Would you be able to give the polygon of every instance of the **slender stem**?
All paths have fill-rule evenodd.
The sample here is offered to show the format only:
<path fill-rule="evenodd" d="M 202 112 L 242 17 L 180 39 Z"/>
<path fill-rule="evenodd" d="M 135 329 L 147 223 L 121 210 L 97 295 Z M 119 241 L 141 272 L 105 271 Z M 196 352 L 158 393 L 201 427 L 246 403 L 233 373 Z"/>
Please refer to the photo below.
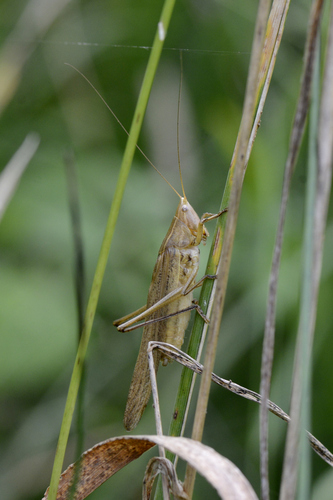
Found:
<path fill-rule="evenodd" d="M 245 169 L 246 153 L 254 117 L 257 91 L 257 86 L 260 63 L 270 5 L 269 0 L 261 0 L 259 4 L 252 52 L 243 113 L 239 137 L 239 146 L 236 154 L 234 178 L 230 196 L 230 202 L 224 240 L 216 285 L 216 293 L 213 306 L 211 323 L 208 335 L 203 374 L 201 381 L 192 435 L 192 439 L 200 441 L 202 437 L 208 401 L 211 379 L 215 358 L 218 338 L 231 260 L 231 256 L 237 221 L 241 192 Z M 187 466 L 184 488 L 190 499 L 192 496 L 196 472 L 192 467 Z"/>
<path fill-rule="evenodd" d="M 253 125 L 251 135 L 246 154 L 246 166 L 249 159 L 259 126 L 278 51 L 282 36 L 286 16 L 290 0 L 285 0 L 284 5 L 274 2 L 270 15 L 266 33 L 267 44 L 264 57 L 261 62 L 258 86 L 258 93 L 262 89 L 255 119 Z M 195 374 L 185 368 L 182 372 L 172 420 L 170 425 L 169 436 L 179 436 L 183 435 L 185 424 L 195 380 Z M 224 237 L 226 217 L 222 216 L 218 219 L 213 237 L 205 274 L 216 274 Z M 188 354 L 195 359 L 200 360 L 202 348 L 206 335 L 207 327 L 200 316 L 196 313 L 188 348 Z M 214 297 L 214 283 L 208 279 L 202 286 L 199 304 L 206 317 L 210 317 L 211 308 Z M 229 206 L 230 193 L 233 180 L 235 161 L 234 153 L 226 182 L 221 204 L 220 211 Z M 173 461 L 173 455 L 167 451 L 167 457 Z M 236 142 L 235 153 L 238 149 L 239 137 Z"/>
<path fill-rule="evenodd" d="M 70 429 L 82 373 L 84 361 L 88 345 L 104 273 L 107 262 L 114 231 L 127 179 L 146 108 L 150 92 L 160 57 L 164 41 L 171 17 L 175 0 L 165 0 L 145 74 L 136 108 L 130 130 L 114 196 L 101 248 L 89 299 L 81 338 L 78 348 L 68 392 L 53 468 L 48 499 L 56 500 L 57 491 Z"/>

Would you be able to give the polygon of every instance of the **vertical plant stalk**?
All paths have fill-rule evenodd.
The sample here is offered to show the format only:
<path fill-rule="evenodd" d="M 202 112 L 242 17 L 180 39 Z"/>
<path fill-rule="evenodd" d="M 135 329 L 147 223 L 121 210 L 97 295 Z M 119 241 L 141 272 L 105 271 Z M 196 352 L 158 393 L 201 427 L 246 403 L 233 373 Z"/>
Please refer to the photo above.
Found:
<path fill-rule="evenodd" d="M 175 0 L 165 0 L 165 1 L 156 33 L 141 89 L 128 138 L 113 200 L 104 236 L 88 302 L 82 334 L 77 353 L 70 383 L 54 462 L 49 491 L 49 500 L 55 500 L 56 496 L 71 424 L 82 373 L 83 365 L 88 345 L 102 282 L 115 227 L 127 179 L 146 108 L 150 92 L 173 10 Z"/>
<path fill-rule="evenodd" d="M 84 320 L 85 281 L 84 258 L 84 250 L 80 209 L 78 186 L 74 155 L 72 151 L 68 151 L 64 156 L 64 160 L 67 183 L 69 208 L 71 220 L 74 252 L 74 279 L 77 316 L 77 342 L 80 343 Z M 75 456 L 78 461 L 75 467 L 74 479 L 70 489 L 68 500 L 74 500 L 76 489 L 80 473 L 81 461 L 80 457 L 83 453 L 84 449 L 84 439 L 85 435 L 84 428 L 84 406 L 86 386 L 86 363 L 84 363 L 81 381 L 78 393 L 76 415 L 76 447 Z"/>
<path fill-rule="evenodd" d="M 204 425 L 211 381 L 211 374 L 213 369 L 220 326 L 231 259 L 231 255 L 235 233 L 240 201 L 241 192 L 245 169 L 246 155 L 254 117 L 257 93 L 257 85 L 261 59 L 270 4 L 269 0 L 261 0 L 259 4 L 253 44 L 243 112 L 239 136 L 239 145 L 236 153 L 235 168 L 232 188 L 231 189 L 229 210 L 226 225 L 224 240 L 216 285 L 216 291 L 212 311 L 212 317 L 207 342 L 203 373 L 200 386 L 194 423 L 192 435 L 192 439 L 201 441 Z M 187 466 L 184 487 L 190 498 L 192 497 L 196 472 L 192 467 Z"/>
<path fill-rule="evenodd" d="M 259 76 L 257 94 L 260 98 L 246 154 L 246 166 L 249 159 L 258 129 L 274 67 L 281 40 L 290 0 L 285 0 L 282 5 L 280 0 L 274 0 L 268 22 L 263 56 Z M 170 425 L 169 436 L 179 436 L 183 435 L 196 375 L 185 367 L 182 372 L 172 420 Z M 221 253 L 225 230 L 226 218 L 221 216 L 217 221 L 205 274 L 216 274 Z M 207 327 L 200 315 L 196 313 L 188 348 L 188 354 L 195 359 L 200 360 L 202 348 L 205 338 Z M 210 280 L 206 280 L 201 289 L 199 304 L 205 314 L 209 319 L 214 295 L 214 283 Z M 228 207 L 233 179 L 235 162 L 235 154 L 238 147 L 239 140 L 238 136 L 221 203 L 220 211 Z M 167 457 L 172 461 L 173 455 L 167 451 Z"/>
<path fill-rule="evenodd" d="M 266 35 L 261 64 L 261 68 L 259 73 L 258 94 L 261 93 L 254 123 L 252 130 L 247 152 L 246 166 L 247 165 L 260 122 L 263 110 L 271 80 L 284 29 L 286 19 L 290 4 L 290 0 L 274 0 L 271 10 L 266 31 Z"/>
<path fill-rule="evenodd" d="M 258 83 L 257 98 L 260 98 L 247 149 L 245 165 L 247 166 L 259 126 L 271 79 L 284 28 L 290 0 L 274 0 L 267 25 L 265 41 L 259 74 Z M 186 368 L 183 368 L 172 419 L 169 430 L 169 436 L 183 436 L 196 378 L 196 374 Z M 226 217 L 221 217 L 217 221 L 205 274 L 216 274 L 221 254 L 226 222 Z M 207 330 L 207 325 L 202 319 L 200 315 L 196 313 L 188 348 L 188 354 L 196 360 L 200 360 Z M 215 292 L 215 284 L 210 280 L 206 280 L 201 288 L 199 304 L 205 314 L 209 319 Z M 238 135 L 220 207 L 220 211 L 229 206 L 230 193 L 233 180 L 236 154 L 239 142 Z M 156 500 L 160 499 L 162 494 L 160 484 L 155 495 Z M 173 454 L 167 450 L 167 459 L 177 461 Z"/>
<path fill-rule="evenodd" d="M 302 359 L 302 340 L 308 344 L 303 346 L 305 352 L 310 353 L 313 340 L 318 297 L 319 284 L 322 264 L 324 236 L 332 177 L 333 145 L 333 97 L 332 93 L 333 83 L 333 9 L 331 8 L 329 35 L 319 115 L 317 149 L 317 157 L 318 167 L 315 185 L 316 190 L 314 207 L 312 264 L 308 279 L 310 310 L 306 312 L 309 325 L 304 325 L 305 317 L 301 318 L 299 326 L 291 403 L 291 422 L 288 427 L 287 438 L 280 495 L 281 500 L 293 499 L 295 495 L 298 475 L 299 449 L 299 438 L 302 401 L 302 377 L 304 373 L 302 369 L 303 364 L 307 365 L 305 369 L 308 373 L 310 363 L 310 359 Z"/>
<path fill-rule="evenodd" d="M 69 151 L 65 154 L 64 159 L 68 191 L 68 199 L 73 237 L 74 255 L 74 276 L 75 292 L 77 307 L 78 335 L 78 341 L 80 341 L 84 320 L 84 308 L 85 286 L 84 255 L 84 249 L 82 231 L 78 185 L 78 181 L 76 171 L 74 155 L 72 151 Z"/>
<path fill-rule="evenodd" d="M 317 160 L 317 150 L 320 86 L 320 44 L 319 35 L 317 38 L 314 71 L 309 118 L 307 180 L 305 210 L 305 220 L 303 250 L 303 270 L 300 305 L 299 337 L 300 343 L 297 348 L 301 362 L 301 397 L 299 437 L 300 441 L 299 453 L 300 459 L 299 490 L 299 499 L 309 499 L 311 476 L 311 463 L 310 450 L 307 439 L 303 439 L 304 429 L 311 429 L 312 373 L 312 348 L 314 328 L 312 315 L 313 309 L 312 282 L 311 278 L 314 261 L 314 220 L 316 193 L 316 181 L 318 169 Z"/>
<path fill-rule="evenodd" d="M 268 453 L 268 409 L 267 407 L 269 396 L 273 359 L 275 334 L 276 300 L 277 293 L 278 275 L 280 264 L 284 225 L 291 180 L 299 150 L 304 130 L 309 103 L 311 82 L 313 65 L 314 43 L 320 17 L 322 0 L 316 0 L 313 9 L 313 13 L 317 13 L 308 31 L 308 38 L 306 44 L 306 50 L 305 65 L 299 100 L 292 131 L 289 151 L 285 169 L 280 214 L 269 283 L 269 291 L 266 315 L 261 370 L 261 380 L 260 393 L 262 397 L 262 404 L 260 410 L 260 449 L 261 471 L 261 492 L 263 500 L 268 500 L 269 496 Z"/>
<path fill-rule="evenodd" d="M 150 376 L 152 393 L 153 397 L 155 417 L 157 435 L 163 436 L 162 422 L 161 417 L 159 401 L 156 378 L 155 363 L 153 353 L 154 346 L 152 346 L 151 340 L 148 344 L 148 348 L 147 352 L 148 356 L 148 361 Z M 162 482 L 163 496 L 164 500 L 170 499 L 168 481 L 166 475 L 162 473 Z M 165 450 L 163 446 L 159 444 L 159 455 L 162 460 L 165 460 Z"/>

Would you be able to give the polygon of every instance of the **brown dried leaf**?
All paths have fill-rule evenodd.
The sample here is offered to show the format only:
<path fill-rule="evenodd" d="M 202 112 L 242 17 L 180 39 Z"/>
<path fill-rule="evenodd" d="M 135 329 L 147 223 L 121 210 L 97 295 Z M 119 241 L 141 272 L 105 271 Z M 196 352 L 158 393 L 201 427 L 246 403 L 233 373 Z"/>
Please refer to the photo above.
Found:
<path fill-rule="evenodd" d="M 259 500 L 249 482 L 237 467 L 230 461 L 211 448 L 199 442 L 186 438 L 163 436 L 123 436 L 110 439 L 96 445 L 82 455 L 80 473 L 77 483 L 75 499 L 81 500 L 85 498 L 119 470 L 151 448 L 156 444 L 163 446 L 186 461 L 200 473 L 217 491 L 222 499 L 229 500 Z M 57 500 L 66 500 L 73 480 L 75 463 L 73 464 L 61 475 L 57 497 Z M 48 489 L 42 499 L 47 500 Z"/>
<path fill-rule="evenodd" d="M 85 498 L 113 475 L 132 461 L 140 457 L 146 451 L 155 445 L 155 443 L 144 438 L 122 437 L 118 437 L 101 442 L 85 452 L 81 457 L 80 472 L 77 482 L 75 500 L 82 500 Z M 73 481 L 75 466 L 79 461 L 71 465 L 61 474 L 57 496 L 57 500 L 66 500 Z M 48 488 L 43 498 L 43 500 L 46 500 L 48 496 Z"/>

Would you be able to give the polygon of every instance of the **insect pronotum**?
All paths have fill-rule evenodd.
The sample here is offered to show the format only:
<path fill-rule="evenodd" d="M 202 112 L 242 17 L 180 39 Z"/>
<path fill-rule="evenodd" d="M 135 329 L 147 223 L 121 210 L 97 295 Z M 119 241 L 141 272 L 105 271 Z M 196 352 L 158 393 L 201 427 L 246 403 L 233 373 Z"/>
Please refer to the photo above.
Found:
<path fill-rule="evenodd" d="M 151 388 L 147 353 L 148 343 L 152 341 L 160 341 L 169 343 L 181 349 L 184 338 L 185 331 L 189 321 L 191 310 L 195 308 L 204 319 L 208 321 L 198 305 L 193 302 L 193 289 L 201 285 L 206 277 L 214 280 L 215 276 L 205 275 L 199 282 L 195 283 L 199 267 L 199 258 L 200 252 L 198 246 L 201 241 L 205 242 L 209 234 L 205 227 L 204 223 L 220 216 L 226 209 L 216 214 L 206 213 L 200 218 L 188 201 L 185 194 L 181 173 L 179 153 L 179 100 L 178 102 L 177 133 L 177 144 L 179 171 L 182 190 L 182 196 L 167 182 L 180 199 L 175 215 L 160 248 L 153 272 L 151 284 L 149 288 L 147 303 L 144 307 L 114 322 L 119 331 L 128 331 L 143 326 L 142 340 L 131 383 L 124 416 L 124 425 L 127 430 L 133 430 L 138 423 L 150 398 Z M 157 371 L 160 360 L 164 366 L 168 363 L 168 358 L 154 349 L 154 357 L 155 371 Z M 160 173 L 148 158 L 144 155 L 152 166 Z M 134 324 L 144 319 L 147 320 L 139 324 Z"/>

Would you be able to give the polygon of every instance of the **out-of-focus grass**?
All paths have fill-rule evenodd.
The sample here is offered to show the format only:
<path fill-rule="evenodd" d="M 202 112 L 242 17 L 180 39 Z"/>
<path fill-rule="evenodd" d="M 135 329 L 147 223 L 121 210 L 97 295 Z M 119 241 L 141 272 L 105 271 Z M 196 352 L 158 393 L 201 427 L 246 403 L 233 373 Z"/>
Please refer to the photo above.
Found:
<path fill-rule="evenodd" d="M 17 92 L 0 118 L 0 164 L 4 166 L 30 130 L 39 132 L 42 141 L 0 225 L 0 312 L 1 340 L 0 359 L 1 443 L 0 490 L 4 499 L 21 500 L 40 498 L 49 481 L 58 432 L 75 351 L 76 336 L 72 270 L 72 249 L 63 156 L 69 147 L 74 149 L 79 180 L 88 286 L 95 267 L 126 138 L 95 94 L 64 62 L 77 66 L 92 80 L 127 128 L 130 123 L 148 55 L 146 47 L 152 40 L 161 7 L 152 1 L 111 3 L 90 1 L 68 6 L 38 44 L 25 65 Z M 221 4 L 177 4 L 150 99 L 140 145 L 168 179 L 178 188 L 176 149 L 176 117 L 179 75 L 179 53 L 168 48 L 185 48 L 180 144 L 186 194 L 198 213 L 217 210 L 239 124 L 256 7 L 235 1 Z M 299 1 L 292 4 L 261 126 L 246 176 L 215 372 L 258 391 L 267 287 L 288 140 L 298 89 L 309 4 Z M 126 191 L 97 312 L 88 359 L 87 428 L 86 448 L 107 437 L 123 434 L 122 416 L 141 333 L 119 334 L 112 325 L 112 321 L 144 304 L 157 253 L 179 200 L 137 153 Z M 297 315 L 305 183 L 305 149 L 301 154 L 292 187 L 283 252 L 278 302 L 276 349 L 273 376 L 272 399 L 287 410 Z M 236 463 L 257 489 L 259 484 L 258 407 L 213 387 L 203 441 Z M 332 450 L 331 422 L 333 416 L 331 362 L 332 244 L 332 215 L 330 211 L 314 352 L 313 433 Z M 141 487 L 141 478 L 148 458 L 144 457 L 119 473 L 94 494 L 92 498 L 137 498 Z M 272 492 L 278 491 L 285 424 L 270 418 L 270 456 Z M 180 371 L 174 363 L 160 372 L 158 379 L 166 428 L 168 427 Z M 1 33 L 9 34 L 25 3 L 4 1 L 0 7 Z M 313 455 L 314 484 L 322 487 L 327 467 Z M 151 432 L 153 423 L 152 409 L 148 408 L 137 432 Z M 199 477 L 196 486 L 197 498 L 214 494 Z M 70 440 L 67 463 L 73 461 L 74 440 Z M 207 254 L 204 248 L 201 253 L 204 266 Z"/>

